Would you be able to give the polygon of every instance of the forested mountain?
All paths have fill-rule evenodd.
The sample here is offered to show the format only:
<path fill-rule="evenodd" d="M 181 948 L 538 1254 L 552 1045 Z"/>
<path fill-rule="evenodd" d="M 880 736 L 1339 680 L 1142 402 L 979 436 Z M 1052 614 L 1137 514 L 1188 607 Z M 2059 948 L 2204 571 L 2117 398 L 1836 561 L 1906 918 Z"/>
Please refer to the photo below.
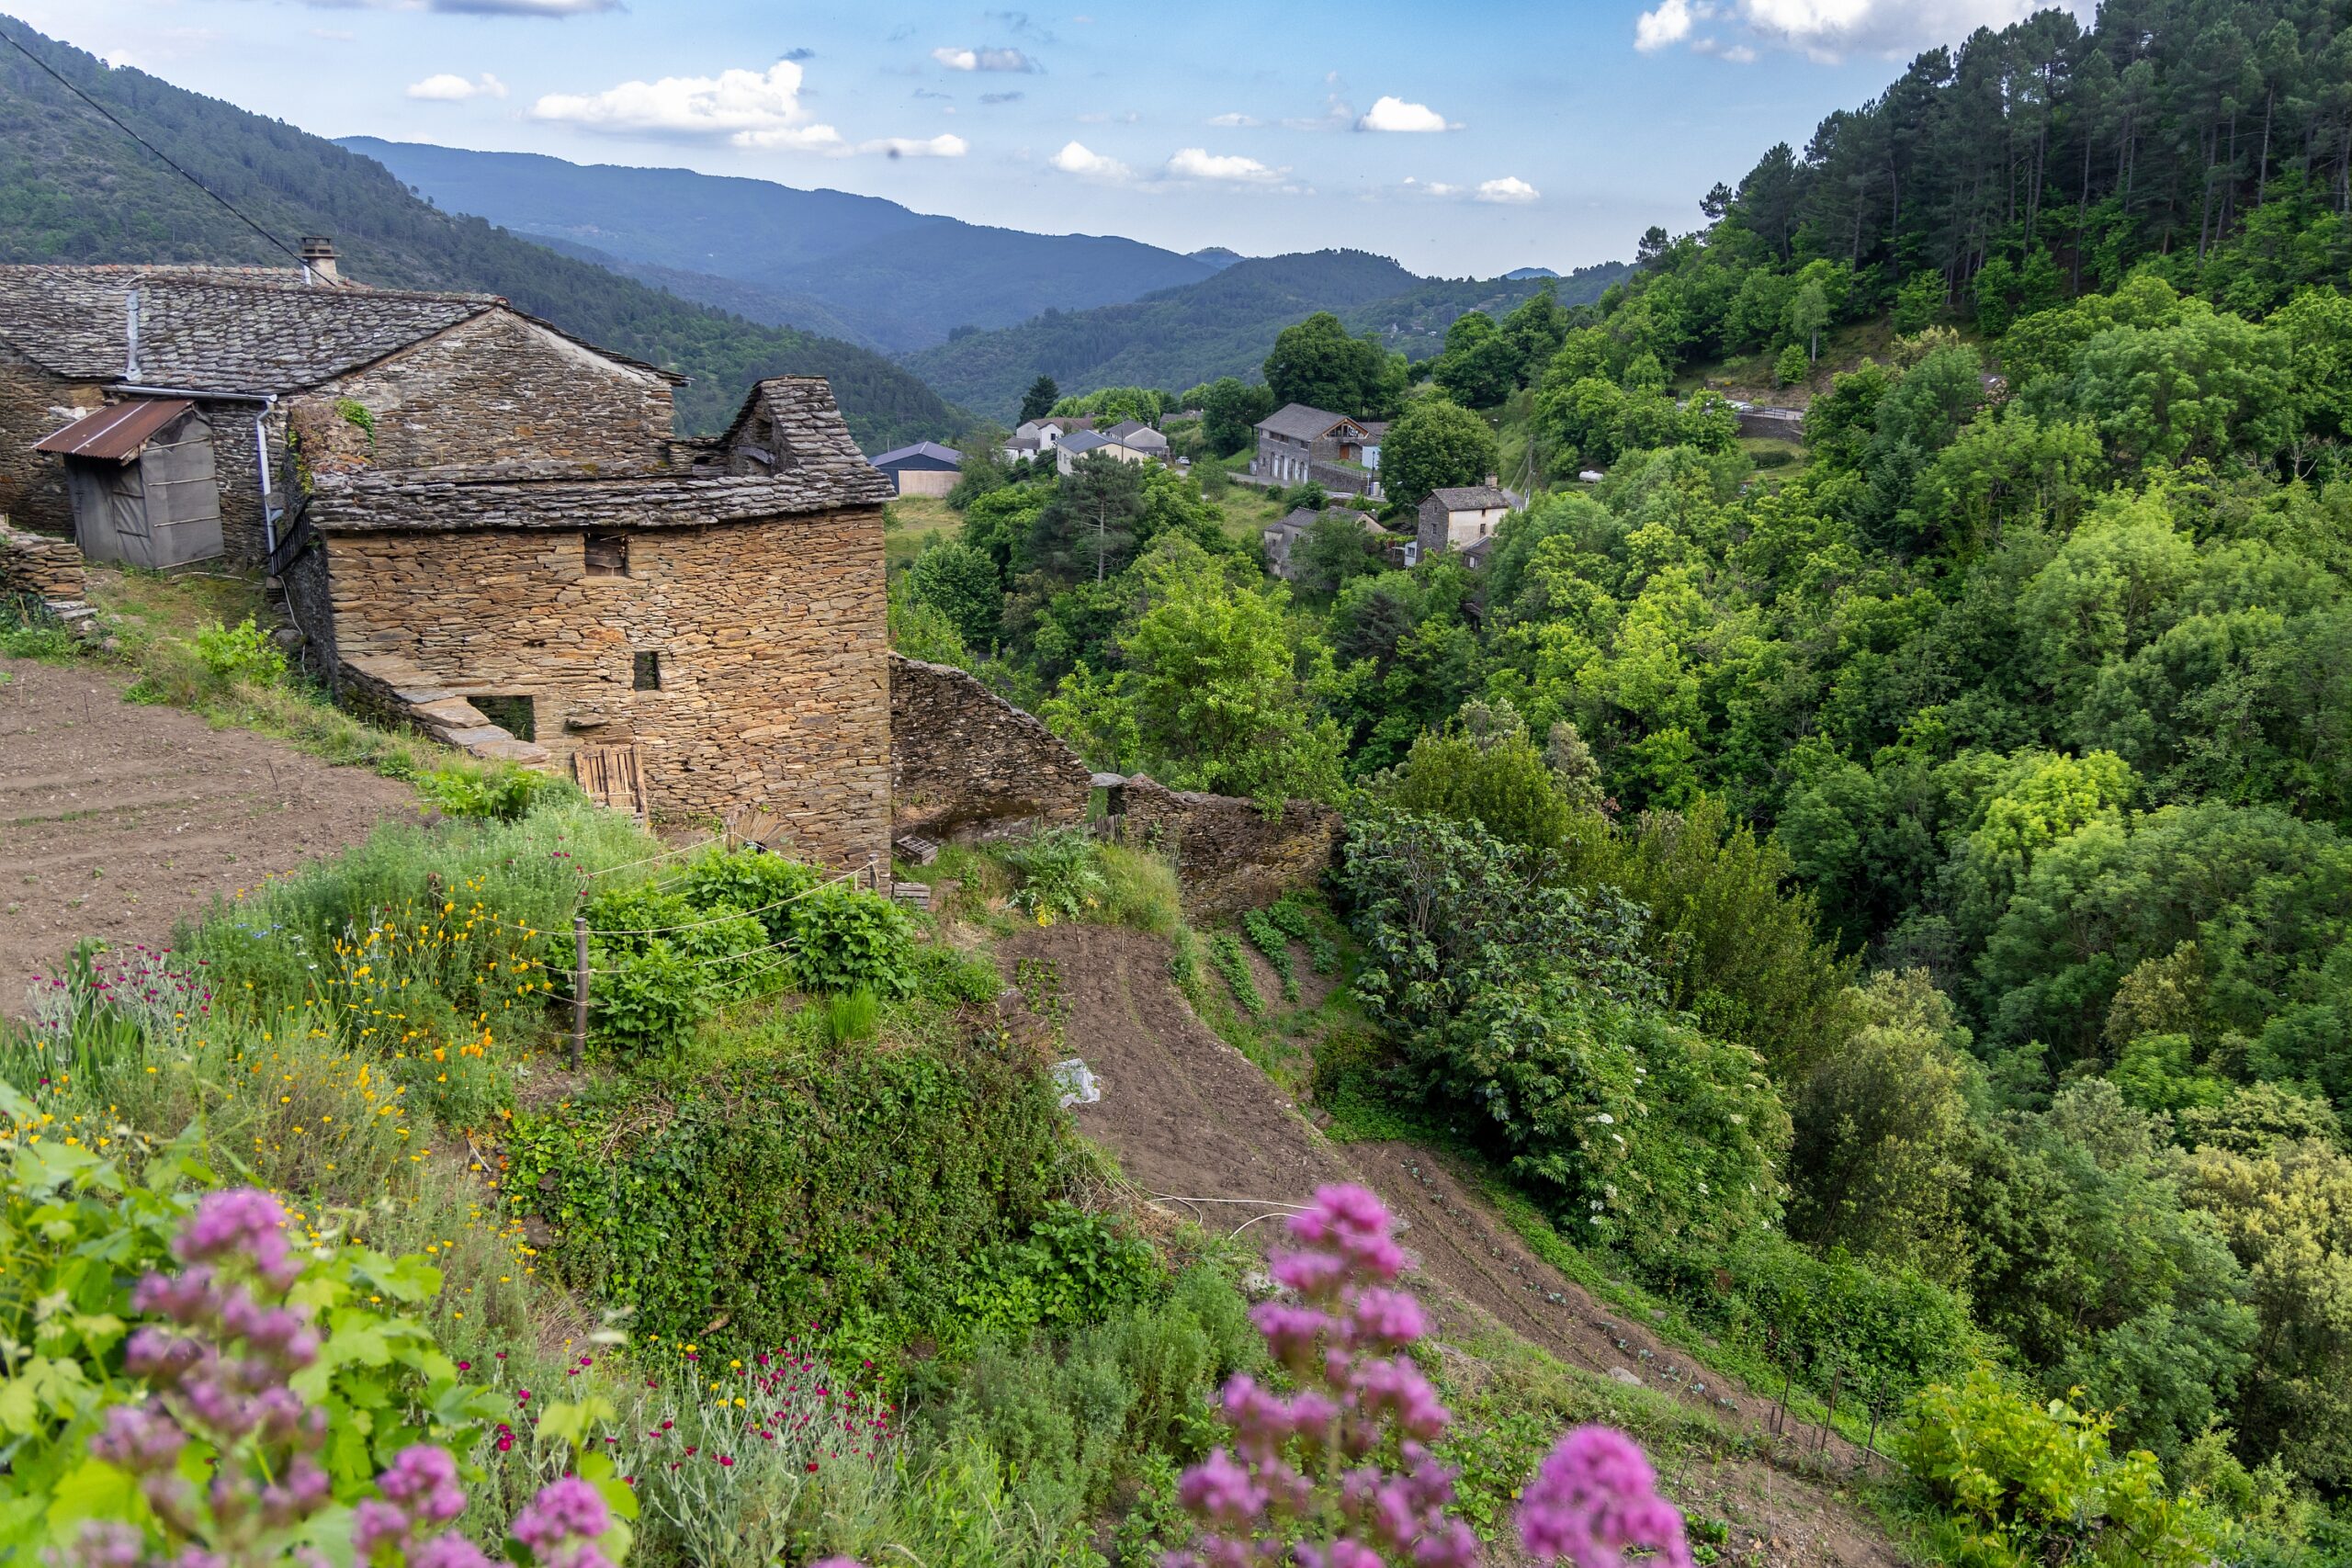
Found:
<path fill-rule="evenodd" d="M 1351 818 L 1340 893 L 1366 952 L 1357 984 L 1378 1037 L 1362 1058 L 1315 1066 L 1339 1098 L 1456 1128 L 1584 1246 L 1815 1390 L 1910 1412 L 1902 1439 L 1944 1560 L 1973 1564 L 2341 1564 L 2352 1548 L 2352 5 L 2109 4 L 2088 33 L 2055 13 L 1924 56 L 1883 97 L 1707 197 L 1704 231 L 1645 236 L 1636 268 L 1590 309 L 1465 316 L 1384 443 L 1383 473 L 1399 495 L 1477 475 L 1514 444 L 1556 485 L 1500 525 L 1475 567 L 1449 549 L 1395 570 L 1349 512 L 1330 512 L 1290 547 L 1297 585 L 1271 584 L 1183 489 L 1099 471 L 1020 480 L 969 500 L 963 539 L 919 558 L 901 592 L 900 633 L 1019 694 L 1095 761 L 1188 787 L 1322 796 Z M 1758 452 L 1703 380 L 1732 358 L 1806 404 L 1804 449 Z M 1334 363 L 1355 345 L 1328 321 L 1299 328 Z"/>
<path fill-rule="evenodd" d="M 1310 311 L 1331 310 L 1355 333 L 1377 332 L 1389 347 L 1420 359 L 1440 351 L 1450 322 L 1469 310 L 1506 310 L 1537 290 L 1542 280 L 1453 281 L 1420 278 L 1389 259 L 1360 252 L 1338 250 L 1238 261 L 1204 282 L 1160 291 L 1135 302 L 1084 310 L 1052 310 L 1014 328 L 964 336 L 906 358 L 906 363 L 948 397 L 1001 419 L 1015 411 L 1024 388 L 1038 375 L 1048 375 L 1068 393 L 1123 384 L 1184 389 L 1230 375 L 1254 377 L 1279 331 Z M 1559 286 L 1563 303 L 1589 302 L 1626 269 L 1612 264 L 1582 271 Z"/>
<path fill-rule="evenodd" d="M 1048 307 L 1087 309 L 1209 276 L 1216 265 L 1119 237 L 1037 234 L 921 214 L 880 198 L 672 169 L 575 164 L 544 155 L 488 152 L 352 137 L 342 144 L 377 159 L 445 210 L 476 215 L 526 234 L 570 240 L 615 256 L 624 263 L 720 277 L 766 292 L 788 313 L 811 300 L 862 340 L 896 353 L 937 344 L 957 328 L 1006 326 Z M 775 318 L 814 329 L 820 321 L 796 313 Z"/>
<path fill-rule="evenodd" d="M 350 276 L 383 286 L 490 291 L 590 340 L 691 376 L 679 399 L 681 423 L 692 431 L 720 427 L 756 378 L 791 371 L 829 376 L 859 439 L 872 450 L 901 440 L 951 434 L 959 419 L 927 386 L 878 355 L 852 344 L 707 310 L 514 236 L 478 219 L 451 217 L 421 201 L 379 164 L 289 126 L 179 88 L 134 69 L 109 70 L 95 58 L 9 21 L 10 31 L 43 60 L 276 236 L 334 235 Z M 192 261 L 285 265 L 286 256 L 13 51 L 0 51 L 0 260 L 62 262 Z"/>

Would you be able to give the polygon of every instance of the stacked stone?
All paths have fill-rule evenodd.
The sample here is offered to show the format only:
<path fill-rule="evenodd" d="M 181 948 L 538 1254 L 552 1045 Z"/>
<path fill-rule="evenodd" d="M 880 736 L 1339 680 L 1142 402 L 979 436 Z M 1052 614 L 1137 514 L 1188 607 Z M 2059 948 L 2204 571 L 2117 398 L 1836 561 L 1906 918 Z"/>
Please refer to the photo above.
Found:
<path fill-rule="evenodd" d="M 77 603 L 85 599 L 85 582 L 83 554 L 73 541 L 15 528 L 5 517 L 0 517 L 0 596 L 28 595 L 53 602 Z"/>
<path fill-rule="evenodd" d="M 1172 791 L 1140 773 L 1127 780 L 1122 789 L 1123 836 L 1126 842 L 1155 846 L 1174 856 L 1187 911 L 1203 917 L 1224 918 L 1271 903 L 1293 888 L 1310 886 L 1333 865 L 1344 827 L 1340 814 L 1328 807 L 1293 799 L 1270 818 L 1254 801 L 1194 792 Z"/>
<path fill-rule="evenodd" d="M 1001 698 L 964 670 L 892 655 L 890 660 L 890 719 L 894 833 L 936 839 L 985 837 L 1026 827 L 1074 824 L 1085 820 L 1093 777 L 1083 761 L 1035 717 Z"/>

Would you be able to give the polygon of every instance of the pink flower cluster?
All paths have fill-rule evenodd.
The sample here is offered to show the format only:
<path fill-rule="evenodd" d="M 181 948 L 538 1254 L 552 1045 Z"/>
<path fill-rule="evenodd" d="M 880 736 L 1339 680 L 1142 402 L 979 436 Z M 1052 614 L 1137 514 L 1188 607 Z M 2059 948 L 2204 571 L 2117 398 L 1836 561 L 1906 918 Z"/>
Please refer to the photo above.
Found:
<path fill-rule="evenodd" d="M 187 1266 L 180 1274 L 148 1273 L 132 1291 L 135 1310 L 165 1320 L 136 1330 L 125 1349 L 125 1370 L 150 1384 L 146 1402 L 110 1408 L 90 1451 L 134 1476 L 164 1536 L 164 1551 L 150 1553 L 148 1534 L 123 1521 L 86 1525 L 65 1561 L 74 1568 L 232 1568 L 290 1561 L 323 1568 L 324 1559 L 307 1548 L 289 1552 L 287 1545 L 330 1500 L 331 1479 L 316 1459 L 329 1433 L 324 1411 L 304 1405 L 289 1386 L 293 1375 L 316 1361 L 322 1345 L 306 1309 L 284 1301 L 302 1269 L 285 1236 L 285 1212 L 268 1194 L 249 1188 L 209 1194 L 174 1241 L 174 1253 Z M 353 1512 L 352 1543 L 360 1562 L 412 1568 L 491 1568 L 484 1552 L 448 1527 L 467 1506 L 453 1457 L 440 1446 L 414 1445 L 401 1451 Z M 592 1543 L 610 1524 L 602 1498 L 583 1482 L 569 1477 L 543 1490 L 513 1527 L 545 1568 L 613 1568 Z M 200 1491 L 177 1470 L 192 1437 L 213 1455 L 211 1482 Z"/>
<path fill-rule="evenodd" d="M 1201 1527 L 1192 1550 L 1170 1554 L 1167 1568 L 1227 1568 L 1293 1561 L 1306 1568 L 1375 1568 L 1393 1562 L 1422 1568 L 1472 1568 L 1479 1548 L 1468 1526 L 1448 1515 L 1454 1474 L 1427 1447 L 1442 1433 L 1451 1416 L 1405 1350 L 1426 1331 L 1420 1306 L 1409 1293 L 1389 1288 L 1403 1266 L 1387 1213 L 1374 1194 L 1357 1186 L 1326 1186 L 1288 1227 L 1297 1248 L 1274 1257 L 1271 1271 L 1299 1301 L 1260 1303 L 1252 1317 L 1296 1391 L 1283 1396 L 1243 1374 L 1227 1384 L 1222 1404 L 1234 1438 L 1182 1478 L 1179 1495 Z"/>
<path fill-rule="evenodd" d="M 1520 1526 L 1523 1545 L 1537 1559 L 1566 1562 L 1579 1568 L 1617 1568 L 1628 1549 L 1651 1551 L 1662 1568 L 1691 1568 L 1680 1512 L 1656 1494 L 1656 1475 L 1640 1448 L 1620 1431 L 1591 1424 L 1571 1431 L 1544 1460 L 1522 1494 Z"/>

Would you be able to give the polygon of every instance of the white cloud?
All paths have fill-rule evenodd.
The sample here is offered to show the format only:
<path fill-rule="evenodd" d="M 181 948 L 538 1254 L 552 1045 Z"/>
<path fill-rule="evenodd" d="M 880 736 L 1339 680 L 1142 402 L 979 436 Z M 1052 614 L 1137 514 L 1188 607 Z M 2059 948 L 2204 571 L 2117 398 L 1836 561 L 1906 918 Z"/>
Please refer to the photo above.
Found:
<path fill-rule="evenodd" d="M 1254 128 L 1264 123 L 1255 117 L 1238 112 L 1227 112 L 1211 118 L 1206 123 L 1212 127 L 1224 129 Z"/>
<path fill-rule="evenodd" d="M 781 60 L 764 73 L 742 69 L 727 70 L 715 77 L 665 77 L 654 82 L 628 81 L 601 93 L 582 95 L 549 94 L 539 98 L 530 112 L 533 119 L 568 123 L 585 130 L 611 133 L 697 138 L 724 137 L 739 147 L 834 152 L 843 145 L 839 132 L 830 125 L 815 123 L 800 102 L 803 72 L 797 63 Z"/>
<path fill-rule="evenodd" d="M 1199 147 L 1180 150 L 1168 160 L 1166 171 L 1170 177 L 1228 183 L 1261 184 L 1279 182 L 1287 171 L 1272 168 L 1257 160 L 1240 155 L 1215 155 Z"/>
<path fill-rule="evenodd" d="M 1414 176 L 1407 176 L 1402 183 L 1404 188 L 1410 194 L 1429 196 L 1434 197 L 1449 197 L 1461 193 L 1463 187 L 1444 182 L 1424 182 Z"/>
<path fill-rule="evenodd" d="M 459 102 L 480 97 L 505 98 L 509 94 L 506 85 L 494 74 L 484 73 L 473 80 L 454 73 L 443 73 L 429 76 L 408 86 L 405 95 L 412 99 L 446 102 Z"/>
<path fill-rule="evenodd" d="M 910 157 L 961 158 L 968 152 L 968 143 L 959 136 L 944 133 L 927 139 L 888 138 L 859 143 L 854 151 L 861 153 L 878 153 L 892 159 Z"/>
<path fill-rule="evenodd" d="M 932 58 L 940 64 L 953 71 L 1033 73 L 1038 69 L 1034 61 L 1018 49 L 995 48 L 941 47 L 932 50 Z"/>
<path fill-rule="evenodd" d="M 1094 152 L 1074 139 L 1066 144 L 1050 161 L 1053 167 L 1064 173 L 1108 183 L 1127 183 L 1135 179 L 1135 172 L 1131 167 L 1116 159 Z"/>
<path fill-rule="evenodd" d="M 1928 45 L 1957 43 L 1980 27 L 1999 29 L 2045 7 L 2045 0 L 1661 0 L 1655 9 L 1640 15 L 1635 27 L 1635 48 L 1646 52 L 1685 41 L 1692 51 L 1743 63 L 1754 60 L 1759 48 L 1779 48 L 1801 52 L 1818 62 L 1833 62 L 1853 53 L 1902 57 Z M 2058 5 L 2086 22 L 2093 9 L 2093 0 L 2058 0 Z M 1700 31 L 1702 24 L 1723 31 Z"/>
<path fill-rule="evenodd" d="M 1422 104 L 1408 102 L 1393 96 L 1385 96 L 1376 100 L 1370 110 L 1355 122 L 1357 130 L 1374 132 L 1442 132 L 1460 127 L 1449 124 L 1442 115 Z M 1681 0 L 1668 0 L 1671 4 L 1679 4 Z"/>
<path fill-rule="evenodd" d="M 1486 180 L 1478 186 L 1475 198 L 1481 202 L 1498 204 L 1529 204 L 1540 199 L 1540 191 L 1516 175 Z"/>
<path fill-rule="evenodd" d="M 1692 28 L 1692 18 L 1688 0 L 1664 0 L 1656 9 L 1643 13 L 1636 18 L 1634 48 L 1641 52 L 1651 52 L 1687 39 Z"/>

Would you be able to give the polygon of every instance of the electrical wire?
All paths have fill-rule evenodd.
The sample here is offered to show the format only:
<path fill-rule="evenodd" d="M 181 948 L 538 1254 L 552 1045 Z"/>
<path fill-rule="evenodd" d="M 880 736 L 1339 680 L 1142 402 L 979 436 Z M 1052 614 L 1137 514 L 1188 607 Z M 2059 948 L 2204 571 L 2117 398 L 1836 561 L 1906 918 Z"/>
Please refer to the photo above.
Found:
<path fill-rule="evenodd" d="M 1 39 L 144 150 L 185 179 L 277 249 L 294 260 L 308 275 L 315 272 L 301 255 L 121 120 L 109 109 L 27 47 L 12 34 L 0 32 Z"/>

